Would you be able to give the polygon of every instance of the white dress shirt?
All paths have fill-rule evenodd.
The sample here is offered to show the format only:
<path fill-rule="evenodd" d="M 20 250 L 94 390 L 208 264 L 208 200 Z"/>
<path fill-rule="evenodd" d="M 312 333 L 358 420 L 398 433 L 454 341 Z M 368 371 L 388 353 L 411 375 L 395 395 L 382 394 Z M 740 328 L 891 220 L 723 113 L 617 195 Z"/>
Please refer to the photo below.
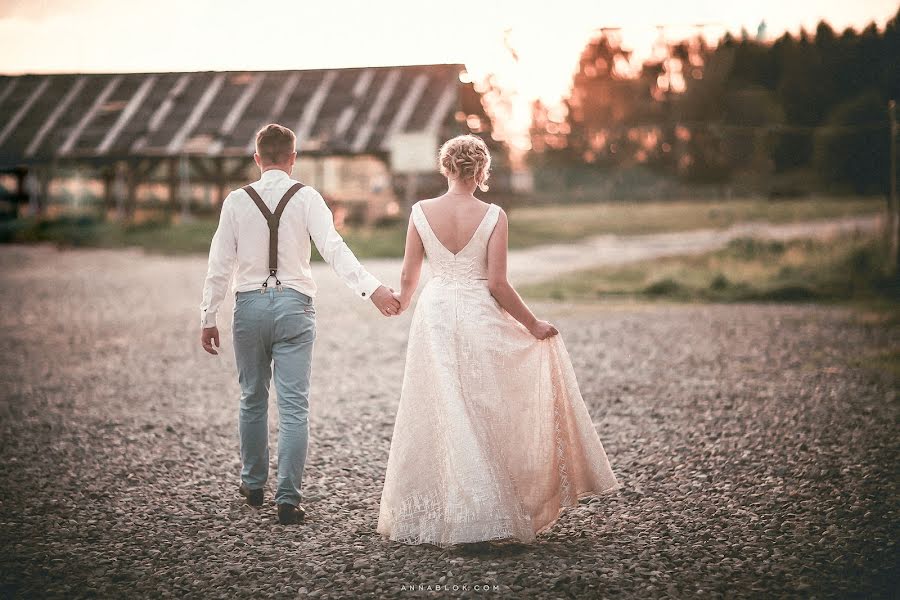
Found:
<path fill-rule="evenodd" d="M 363 268 L 334 227 L 333 216 L 319 192 L 307 185 L 299 190 L 289 202 L 281 216 L 279 229 L 277 277 L 284 286 L 314 297 L 317 289 L 310 268 L 311 238 L 324 259 L 358 298 L 368 300 L 381 283 Z M 201 307 L 201 327 L 216 327 L 216 314 L 234 277 L 234 292 L 259 290 L 269 274 L 269 229 L 266 219 L 249 195 L 242 188 L 231 192 L 223 201 L 218 227 L 212 239 Z M 273 213 L 283 195 L 295 182 L 284 170 L 271 169 L 264 172 L 259 180 L 251 185 Z M 275 277 L 269 277 L 269 288 L 275 287 Z"/>

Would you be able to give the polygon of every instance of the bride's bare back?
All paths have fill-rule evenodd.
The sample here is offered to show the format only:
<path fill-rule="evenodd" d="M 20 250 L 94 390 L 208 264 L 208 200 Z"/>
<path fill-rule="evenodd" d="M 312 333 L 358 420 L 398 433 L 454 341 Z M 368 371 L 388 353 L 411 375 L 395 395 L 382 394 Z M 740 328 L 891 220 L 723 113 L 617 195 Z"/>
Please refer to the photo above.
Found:
<path fill-rule="evenodd" d="M 420 201 L 420 205 L 432 230 L 442 245 L 453 254 L 457 254 L 464 249 L 470 241 L 486 214 L 490 205 L 472 196 L 464 197 L 449 193 L 435 198 Z"/>
<path fill-rule="evenodd" d="M 490 163 L 489 152 L 484 142 L 475 136 L 465 135 L 450 139 L 440 148 L 440 172 L 448 178 L 448 192 L 438 197 L 419 201 L 414 207 L 422 221 L 419 225 L 428 229 L 430 238 L 455 258 L 468 249 L 494 205 L 483 202 L 473 195 L 476 188 L 486 192 L 484 184 Z M 487 286 L 492 296 L 507 313 L 526 327 L 533 336 L 541 340 L 559 333 L 552 324 L 536 318 L 507 279 L 508 223 L 505 212 L 497 206 L 498 211 L 484 249 Z M 408 226 L 399 297 L 402 311 L 408 309 L 419 280 L 421 266 L 425 256 L 425 248 L 412 214 Z"/>

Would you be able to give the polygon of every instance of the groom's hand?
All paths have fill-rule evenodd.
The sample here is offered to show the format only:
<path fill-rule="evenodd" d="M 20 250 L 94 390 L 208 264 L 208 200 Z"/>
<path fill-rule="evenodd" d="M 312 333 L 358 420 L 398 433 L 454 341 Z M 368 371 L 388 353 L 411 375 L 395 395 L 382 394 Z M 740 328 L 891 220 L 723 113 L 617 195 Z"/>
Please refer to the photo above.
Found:
<path fill-rule="evenodd" d="M 217 327 L 209 327 L 207 328 L 203 328 L 201 334 L 201 343 L 205 351 L 214 355 L 218 355 L 218 351 L 213 346 L 213 341 L 217 349 L 220 345 L 219 333 Z"/>
<path fill-rule="evenodd" d="M 399 314 L 400 308 L 400 304 L 393 294 L 393 290 L 381 285 L 372 294 L 370 299 L 384 316 L 391 316 Z"/>

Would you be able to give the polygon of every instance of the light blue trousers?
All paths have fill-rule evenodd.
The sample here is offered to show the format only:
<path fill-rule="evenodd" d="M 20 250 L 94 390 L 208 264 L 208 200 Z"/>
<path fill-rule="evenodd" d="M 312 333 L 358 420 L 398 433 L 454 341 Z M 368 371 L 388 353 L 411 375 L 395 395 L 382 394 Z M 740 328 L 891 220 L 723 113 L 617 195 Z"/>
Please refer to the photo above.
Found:
<path fill-rule="evenodd" d="M 233 325 L 233 343 L 241 390 L 239 428 L 242 465 L 241 480 L 249 489 L 261 489 L 267 481 L 269 461 L 268 436 L 268 396 L 273 364 L 279 417 L 276 503 L 300 504 L 300 492 L 308 445 L 309 386 L 313 345 L 315 338 L 315 310 L 309 296 L 288 288 L 278 291 L 273 287 L 262 293 L 258 291 L 237 292 Z"/>

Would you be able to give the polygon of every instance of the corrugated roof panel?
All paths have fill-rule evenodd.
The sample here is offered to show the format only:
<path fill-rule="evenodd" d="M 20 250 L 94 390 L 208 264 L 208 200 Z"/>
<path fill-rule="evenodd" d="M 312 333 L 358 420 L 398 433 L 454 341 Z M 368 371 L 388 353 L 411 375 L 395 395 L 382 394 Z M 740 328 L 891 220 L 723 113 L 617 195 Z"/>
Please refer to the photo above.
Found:
<path fill-rule="evenodd" d="M 407 80 L 398 86 L 397 101 L 386 114 L 383 122 L 378 125 L 370 143 L 370 147 L 385 150 L 389 148 L 390 139 L 397 133 L 405 131 L 410 118 L 413 112 L 418 105 L 420 97 L 428 83 L 428 76 L 425 72 L 408 71 L 406 74 Z"/>
<path fill-rule="evenodd" d="M 4 91 L 6 96 L 0 107 L 0 144 L 0 154 L 8 155 L 16 151 L 9 143 L 17 122 L 21 122 L 32 110 L 36 102 L 46 91 L 46 76 L 24 76 L 21 80 L 9 85 Z"/>
<path fill-rule="evenodd" d="M 182 129 L 185 122 L 191 114 L 205 92 L 213 82 L 215 74 L 211 72 L 190 73 L 190 79 L 183 91 L 177 98 L 169 112 L 163 120 L 157 130 L 149 135 L 147 141 L 147 148 L 161 152 L 167 152 L 167 148 L 178 133 Z"/>
<path fill-rule="evenodd" d="M 67 136 L 61 147 L 58 152 L 62 156 L 76 155 L 76 147 L 84 132 L 89 126 L 91 122 L 106 104 L 108 99 L 114 92 L 124 77 L 123 75 L 115 75 L 113 76 L 103 77 L 102 86 L 99 93 L 93 101 L 86 109 L 77 121 Z"/>
<path fill-rule="evenodd" d="M 54 98 L 54 106 L 46 112 L 34 114 L 34 119 L 42 121 L 31 137 L 24 149 L 24 157 L 29 159 L 35 156 L 39 156 L 40 149 L 45 139 L 55 131 L 58 124 L 81 93 L 88 80 L 87 76 L 80 75 L 72 77 L 71 83 L 66 90 L 58 99 Z M 65 80 L 62 76 L 59 80 Z"/>
<path fill-rule="evenodd" d="M 218 140 L 221 127 L 232 108 L 253 81 L 253 73 L 245 72 L 227 74 L 224 81 L 215 98 L 204 113 L 191 135 L 207 135 Z"/>
<path fill-rule="evenodd" d="M 156 80 L 146 97 L 129 120 L 124 126 L 106 153 L 107 155 L 128 154 L 135 142 L 150 133 L 149 128 L 151 120 L 180 77 L 180 74 L 171 73 L 155 74 Z"/>
<path fill-rule="evenodd" d="M 388 69 L 369 69 L 370 79 L 361 95 L 354 98 L 353 103 L 348 103 L 345 109 L 346 122 L 340 130 L 335 133 L 334 146 L 337 150 L 344 152 L 352 152 L 352 145 L 358 130 L 362 127 L 371 108 L 374 103 L 380 89 L 383 85 L 388 76 Z"/>
<path fill-rule="evenodd" d="M 98 154 L 105 155 L 116 141 L 123 130 L 141 107 L 158 81 L 158 77 L 152 74 L 145 77 L 140 78 L 140 83 L 117 116 L 114 123 L 104 132 L 103 138 L 95 150 Z"/>
<path fill-rule="evenodd" d="M 423 131 L 434 109 L 446 86 L 446 79 L 442 77 L 429 74 L 428 81 L 420 98 L 413 111 L 404 131 Z"/>
<path fill-rule="evenodd" d="M 386 151 L 386 138 L 393 132 L 422 130 L 430 126 L 440 132 L 465 128 L 451 121 L 454 107 L 461 104 L 458 74 L 463 65 L 416 65 L 406 66 L 294 71 L 214 72 L 126 74 L 0 76 L 0 114 L 7 120 L 0 123 L 0 164 L 9 165 L 22 160 L 46 160 L 65 151 L 72 157 L 91 156 L 118 157 L 185 153 L 238 155 L 251 152 L 256 131 L 267 122 L 278 122 L 296 130 L 301 151 L 346 153 Z"/>
<path fill-rule="evenodd" d="M 267 72 L 259 90 L 242 115 L 225 144 L 226 151 L 239 152 L 245 152 L 247 145 L 254 137 L 259 128 L 268 120 L 272 118 L 271 114 L 273 105 L 278 94 L 292 73 L 288 72 Z"/>
<path fill-rule="evenodd" d="M 27 112 L 8 135 L 0 148 L 0 153 L 8 155 L 23 155 L 32 140 L 71 86 L 75 78 L 71 76 L 47 77 L 48 85 L 42 94 L 36 98 Z"/>
<path fill-rule="evenodd" d="M 361 117 L 353 130 L 352 141 L 350 147 L 351 152 L 361 152 L 367 149 L 378 124 L 395 94 L 401 77 L 401 71 L 397 69 L 386 70 L 385 75 L 371 101 L 360 113 Z"/>
<path fill-rule="evenodd" d="M 166 153 L 172 155 L 184 152 L 189 153 L 202 154 L 208 152 L 212 138 L 211 134 L 198 134 L 194 138 L 196 128 L 215 101 L 224 85 L 228 75 L 224 73 L 215 73 L 211 79 L 208 86 L 204 89 L 194 105 L 166 147 Z"/>
<path fill-rule="evenodd" d="M 96 151 L 106 134 L 115 124 L 128 102 L 138 89 L 144 78 L 138 75 L 124 75 L 114 89 L 99 107 L 94 116 L 85 126 L 72 150 L 73 154 L 91 154 Z"/>
<path fill-rule="evenodd" d="M 53 128 L 49 131 L 37 149 L 35 156 L 45 156 L 58 154 L 63 149 L 84 116 L 90 109 L 111 79 L 110 75 L 85 75 L 84 84 L 67 108 L 60 116 Z"/>
<path fill-rule="evenodd" d="M 297 147 L 300 151 L 313 149 L 315 142 L 310 141 L 312 130 L 335 81 L 338 77 L 338 73 L 333 71 L 324 72 L 322 78 L 310 97 L 303 105 L 303 109 L 294 131 L 297 137 Z"/>
<path fill-rule="evenodd" d="M 331 147 L 334 138 L 335 128 L 345 107 L 353 102 L 353 91 L 366 69 L 343 69 L 336 71 L 336 78 L 330 89 L 329 94 L 318 113 L 308 139 L 304 142 L 304 146 L 311 150 L 321 150 Z"/>

